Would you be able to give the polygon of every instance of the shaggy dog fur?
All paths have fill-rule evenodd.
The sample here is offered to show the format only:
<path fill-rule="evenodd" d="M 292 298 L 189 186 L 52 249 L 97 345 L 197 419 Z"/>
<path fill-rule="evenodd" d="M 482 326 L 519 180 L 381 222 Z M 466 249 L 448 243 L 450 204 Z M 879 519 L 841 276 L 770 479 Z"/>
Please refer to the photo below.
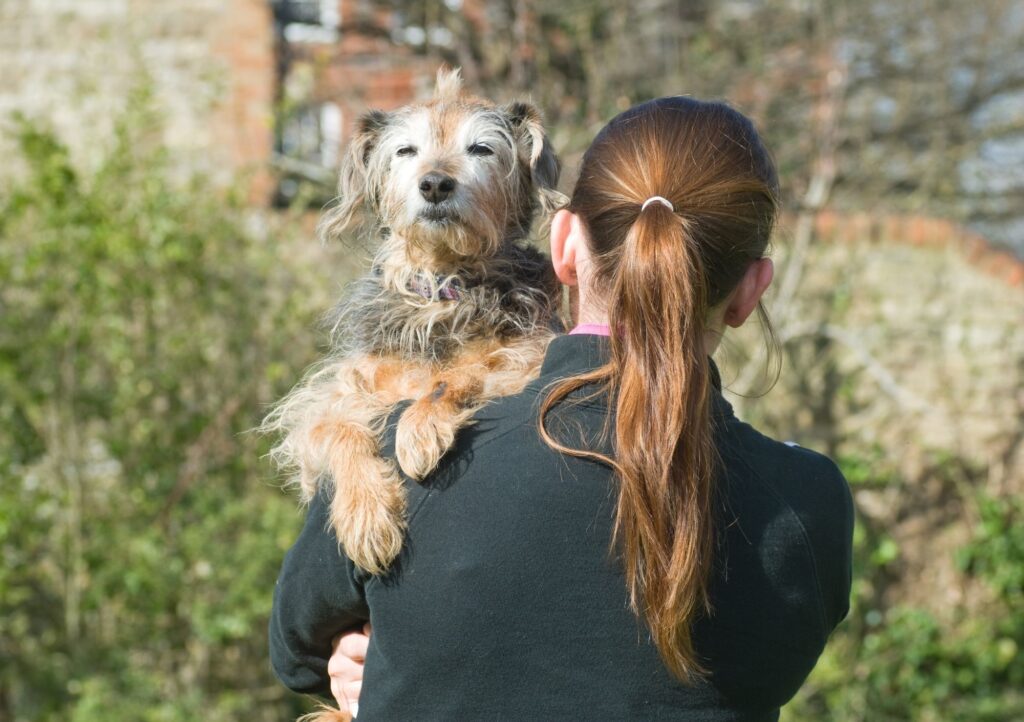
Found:
<path fill-rule="evenodd" d="M 402 548 L 407 504 L 397 468 L 379 454 L 379 440 L 391 412 L 400 401 L 413 401 L 396 422 L 396 456 L 400 468 L 416 481 L 430 472 L 453 441 L 457 430 L 489 399 L 518 392 L 537 375 L 548 342 L 553 334 L 560 289 L 547 259 L 524 242 L 538 207 L 549 215 L 565 198 L 554 190 L 560 168 L 533 107 L 522 102 L 501 106 L 464 94 L 457 71 L 440 72 L 434 99 L 387 113 L 373 110 L 361 119 L 341 170 L 339 202 L 320 223 L 323 235 L 334 238 L 361 225 L 380 241 L 370 273 L 357 280 L 333 313 L 332 354 L 271 412 L 262 428 L 281 436 L 271 455 L 292 474 L 308 502 L 324 484 L 331 494 L 331 522 L 347 555 L 364 571 L 383 573 Z"/>

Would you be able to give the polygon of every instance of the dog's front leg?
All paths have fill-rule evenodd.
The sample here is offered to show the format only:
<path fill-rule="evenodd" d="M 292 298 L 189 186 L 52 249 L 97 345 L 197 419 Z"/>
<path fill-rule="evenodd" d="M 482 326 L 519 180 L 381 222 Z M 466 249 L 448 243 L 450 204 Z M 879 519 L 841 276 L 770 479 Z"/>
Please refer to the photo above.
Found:
<path fill-rule="evenodd" d="M 359 567 L 373 574 L 383 573 L 399 553 L 404 539 L 406 500 L 402 482 L 392 463 L 380 457 L 378 439 L 372 427 L 352 418 L 322 422 L 314 433 L 324 443 L 325 465 L 333 482 L 331 513 L 332 526 L 348 557 Z"/>
<path fill-rule="evenodd" d="M 400 374 L 393 361 L 364 358 L 347 360 L 333 367 L 311 397 L 316 401 L 305 407 L 289 448 L 299 460 L 307 498 L 315 492 L 316 484 L 331 484 L 331 524 L 347 555 L 360 568 L 375 574 L 384 572 L 400 551 L 404 540 L 406 500 L 402 482 L 393 463 L 380 457 L 379 438 L 389 411 L 404 393 L 423 386 L 429 374 L 414 368 Z"/>
<path fill-rule="evenodd" d="M 401 551 L 406 525 L 406 498 L 401 479 L 392 461 L 381 457 L 379 444 L 384 422 L 397 400 L 421 395 L 428 386 L 431 376 L 428 367 L 394 359 L 359 359 L 339 373 L 330 410 L 322 417 L 316 432 L 325 455 L 321 462 L 334 483 L 331 511 L 331 522 L 338 538 L 350 559 L 359 567 L 373 574 L 383 573 Z"/>

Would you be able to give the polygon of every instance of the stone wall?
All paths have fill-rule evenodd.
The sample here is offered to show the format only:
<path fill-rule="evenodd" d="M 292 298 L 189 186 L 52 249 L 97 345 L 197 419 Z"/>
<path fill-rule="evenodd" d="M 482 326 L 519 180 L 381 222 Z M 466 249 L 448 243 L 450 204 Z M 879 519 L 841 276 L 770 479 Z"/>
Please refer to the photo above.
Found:
<path fill-rule="evenodd" d="M 270 8 L 266 0 L 27 0 L 0 4 L 0 119 L 16 112 L 50 123 L 70 146 L 79 161 L 89 164 L 102 156 L 103 145 L 133 88 L 150 81 L 159 111 L 165 115 L 166 144 L 188 165 L 227 180 L 237 171 L 257 171 L 265 167 L 272 147 L 274 80 L 274 38 Z M 266 194 L 267 179 L 254 175 L 254 194 Z M 7 140 L 0 140 L 0 150 L 8 149 Z"/>

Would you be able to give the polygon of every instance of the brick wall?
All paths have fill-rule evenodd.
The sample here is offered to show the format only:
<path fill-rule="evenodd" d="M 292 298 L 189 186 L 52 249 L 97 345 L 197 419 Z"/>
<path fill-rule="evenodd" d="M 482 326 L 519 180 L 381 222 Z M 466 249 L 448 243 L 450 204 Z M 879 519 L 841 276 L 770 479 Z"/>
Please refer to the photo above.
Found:
<path fill-rule="evenodd" d="M 1014 287 L 1024 288 L 1024 261 L 1009 251 L 995 246 L 982 236 L 957 223 L 943 219 L 912 215 L 880 214 L 869 212 L 847 213 L 825 210 L 816 215 L 814 223 L 816 238 L 829 243 L 850 244 L 866 241 L 895 243 L 927 248 L 946 249 L 963 258 L 972 265 Z M 785 223 L 792 225 L 792 219 L 784 219 Z"/>

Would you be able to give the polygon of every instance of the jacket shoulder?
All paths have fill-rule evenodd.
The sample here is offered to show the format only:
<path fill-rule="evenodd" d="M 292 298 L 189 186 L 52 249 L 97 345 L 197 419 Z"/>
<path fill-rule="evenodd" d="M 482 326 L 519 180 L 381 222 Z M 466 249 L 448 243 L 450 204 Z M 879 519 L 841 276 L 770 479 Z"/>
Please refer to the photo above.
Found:
<path fill-rule="evenodd" d="M 826 636 L 830 633 L 848 613 L 852 571 L 852 548 L 854 520 L 854 505 L 849 485 L 839 468 L 827 455 L 805 448 L 775 440 L 734 419 L 727 426 L 725 436 L 725 463 L 736 468 L 730 477 L 740 477 L 760 486 L 787 511 L 793 537 L 805 545 L 816 581 Z"/>

